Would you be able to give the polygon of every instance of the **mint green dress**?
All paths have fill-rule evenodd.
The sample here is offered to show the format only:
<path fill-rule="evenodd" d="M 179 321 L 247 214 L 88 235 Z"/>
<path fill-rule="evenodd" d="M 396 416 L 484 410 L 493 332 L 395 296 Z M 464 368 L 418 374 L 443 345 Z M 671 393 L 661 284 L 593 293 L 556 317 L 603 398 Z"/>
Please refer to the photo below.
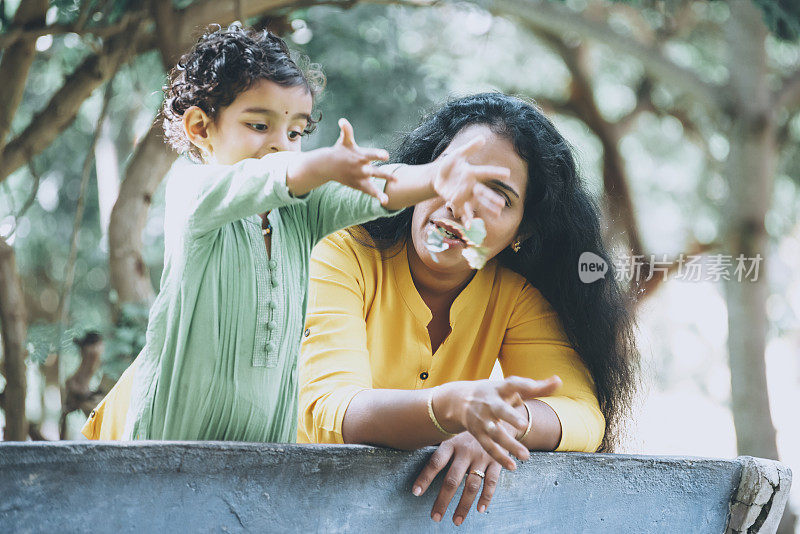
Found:
<path fill-rule="evenodd" d="M 186 440 L 221 440 L 259 442 L 295 442 L 297 421 L 297 363 L 307 303 L 309 256 L 314 245 L 333 231 L 389 214 L 376 199 L 332 181 L 300 198 L 291 195 L 286 185 L 287 166 L 297 153 L 283 153 L 248 159 L 231 166 L 179 164 L 168 175 L 165 215 L 165 261 L 159 293 L 150 311 L 145 345 L 138 359 L 123 439 Z M 259 214 L 269 211 L 271 227 L 271 258 L 266 251 Z"/>

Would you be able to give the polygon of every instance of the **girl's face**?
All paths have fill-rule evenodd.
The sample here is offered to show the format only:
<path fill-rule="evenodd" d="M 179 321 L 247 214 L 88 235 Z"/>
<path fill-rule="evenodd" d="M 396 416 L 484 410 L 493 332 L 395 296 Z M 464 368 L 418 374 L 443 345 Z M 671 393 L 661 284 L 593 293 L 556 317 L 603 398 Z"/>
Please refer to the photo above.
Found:
<path fill-rule="evenodd" d="M 239 94 L 231 104 L 220 111 L 215 120 L 211 120 L 206 129 L 205 146 L 200 146 L 210 155 L 209 162 L 224 164 L 232 164 L 247 158 L 259 158 L 270 153 L 284 151 L 300 151 L 303 132 L 309 122 L 313 104 L 312 96 L 304 86 L 286 87 L 265 79 L 254 83 L 251 87 Z"/>
<path fill-rule="evenodd" d="M 498 217 L 479 207 L 474 216 L 484 219 L 487 234 L 482 246 L 489 248 L 488 258 L 492 258 L 514 242 L 518 237 L 518 229 L 524 213 L 524 203 L 528 178 L 527 164 L 516 152 L 510 140 L 494 133 L 487 125 L 473 125 L 465 128 L 458 133 L 440 157 L 478 136 L 484 136 L 487 142 L 467 160 L 473 165 L 489 165 L 505 167 L 510 170 L 510 178 L 506 181 L 491 180 L 484 183 L 506 199 L 506 205 Z M 459 271 L 468 273 L 471 269 L 461 253 L 463 246 L 455 244 L 445 251 L 436 255 L 438 262 L 433 259 L 425 244 L 429 233 L 435 228 L 432 220 L 441 218 L 455 220 L 452 213 L 441 198 L 437 197 L 420 203 L 415 206 L 412 219 L 411 232 L 414 249 L 424 265 L 432 271 L 453 274 Z"/>

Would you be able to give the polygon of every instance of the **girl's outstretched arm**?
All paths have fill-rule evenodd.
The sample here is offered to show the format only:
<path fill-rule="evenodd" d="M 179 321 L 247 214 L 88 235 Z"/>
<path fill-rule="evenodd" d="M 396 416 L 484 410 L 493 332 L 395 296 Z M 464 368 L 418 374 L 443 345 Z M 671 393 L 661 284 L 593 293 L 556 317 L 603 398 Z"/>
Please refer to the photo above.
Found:
<path fill-rule="evenodd" d="M 335 145 L 327 150 L 344 153 L 351 152 L 353 158 L 361 157 L 364 168 L 362 173 L 345 172 L 327 162 L 332 157 L 322 151 L 316 161 L 307 160 L 304 165 L 314 166 L 316 172 L 327 175 L 332 179 L 381 199 L 382 206 L 390 210 L 397 210 L 414 205 L 435 196 L 440 196 L 451 205 L 456 217 L 463 217 L 465 221 L 472 217 L 472 208 L 483 206 L 498 215 L 505 204 L 502 197 L 481 182 L 492 179 L 507 180 L 511 171 L 504 167 L 471 165 L 466 160 L 486 142 L 479 137 L 430 163 L 421 165 L 392 164 L 379 167 L 368 165 L 369 161 L 388 159 L 388 155 L 384 150 L 360 148 L 355 140 L 352 125 L 345 119 L 339 119 L 340 136 Z M 387 179 L 386 187 L 381 191 L 367 173 L 374 177 Z M 302 194 L 303 190 L 295 191 L 290 184 L 293 193 Z M 349 167 L 353 170 L 357 166 L 352 162 Z M 288 183 L 292 177 L 292 171 L 290 167 Z"/>

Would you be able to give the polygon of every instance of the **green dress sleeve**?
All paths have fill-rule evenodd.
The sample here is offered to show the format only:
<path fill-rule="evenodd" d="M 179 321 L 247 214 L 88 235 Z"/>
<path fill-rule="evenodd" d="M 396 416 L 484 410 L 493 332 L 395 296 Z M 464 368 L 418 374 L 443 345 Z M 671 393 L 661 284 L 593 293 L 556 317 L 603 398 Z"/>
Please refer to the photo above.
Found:
<path fill-rule="evenodd" d="M 306 206 L 308 214 L 308 222 L 312 235 L 314 244 L 320 241 L 330 234 L 347 227 L 359 224 L 381 217 L 389 216 L 397 212 L 383 208 L 378 199 L 335 181 L 331 181 L 309 193 Z M 385 186 L 385 180 L 373 178 L 379 189 L 383 190 Z"/>
<path fill-rule="evenodd" d="M 305 202 L 306 197 L 293 197 L 286 184 L 287 166 L 298 154 L 289 152 L 275 154 L 270 154 L 259 159 L 248 158 L 233 165 L 200 165 L 182 172 L 179 180 L 172 184 L 173 188 L 177 185 L 181 190 L 178 194 L 169 196 L 183 198 L 181 211 L 190 235 L 195 237 L 219 228 L 231 222 L 287 205 Z"/>

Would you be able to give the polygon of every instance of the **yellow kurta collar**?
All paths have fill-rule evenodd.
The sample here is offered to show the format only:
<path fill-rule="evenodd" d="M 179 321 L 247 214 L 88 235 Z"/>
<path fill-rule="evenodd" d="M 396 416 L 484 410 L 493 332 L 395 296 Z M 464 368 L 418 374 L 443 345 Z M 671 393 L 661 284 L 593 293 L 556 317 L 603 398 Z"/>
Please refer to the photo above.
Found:
<path fill-rule="evenodd" d="M 410 272 L 407 247 L 408 241 L 397 255 L 393 253 L 389 261 L 389 268 L 393 271 L 396 288 L 404 302 L 414 317 L 427 328 L 432 318 L 432 313 L 417 290 Z M 479 271 L 475 275 L 454 301 L 450 311 L 450 325 L 466 309 L 485 309 L 488 304 L 494 281 L 496 269 L 496 260 L 492 259 Z"/>

